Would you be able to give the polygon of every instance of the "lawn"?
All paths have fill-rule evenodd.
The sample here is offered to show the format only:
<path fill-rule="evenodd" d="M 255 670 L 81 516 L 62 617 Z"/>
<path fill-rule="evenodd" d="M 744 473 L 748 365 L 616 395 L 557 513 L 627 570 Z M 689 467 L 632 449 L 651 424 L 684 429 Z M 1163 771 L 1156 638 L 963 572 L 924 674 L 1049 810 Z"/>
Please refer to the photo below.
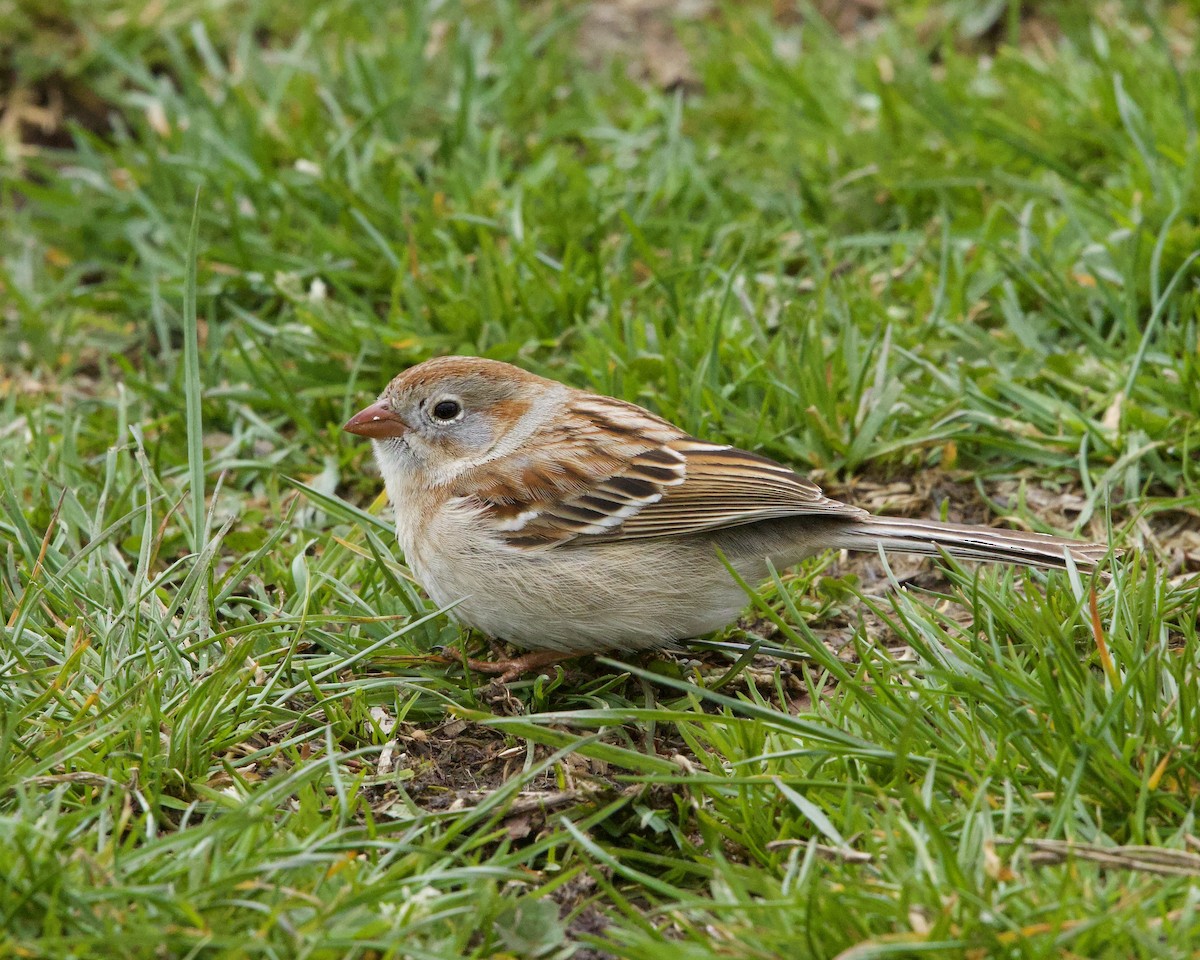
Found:
<path fill-rule="evenodd" d="M 506 2 L 24 0 L 0 9 L 0 956 L 99 958 L 878 958 L 1186 958 L 1200 954 L 1200 149 L 1197 3 L 914 1 L 900 3 Z M 493 655 L 421 595 L 399 556 L 369 445 L 339 429 L 404 366 L 447 352 L 483 355 L 648 406 L 692 431 L 796 464 L 835 495 L 884 513 L 985 522 L 1108 540 L 1121 550 L 1098 576 L 830 554 L 754 586 L 742 622 L 685 650 L 635 658 L 616 650 L 501 687 L 423 654 Z"/>

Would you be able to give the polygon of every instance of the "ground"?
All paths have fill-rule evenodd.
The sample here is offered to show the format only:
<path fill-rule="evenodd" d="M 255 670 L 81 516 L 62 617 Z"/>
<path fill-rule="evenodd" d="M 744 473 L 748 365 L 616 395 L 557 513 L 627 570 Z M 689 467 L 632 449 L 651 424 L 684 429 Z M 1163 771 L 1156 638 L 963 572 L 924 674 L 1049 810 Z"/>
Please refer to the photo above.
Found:
<path fill-rule="evenodd" d="M 507 4 L 299 0 L 284 7 L 199 0 L 0 4 L 0 882 L 0 954 L 20 956 L 129 957 L 652 957 L 863 958 L 888 956 L 1185 958 L 1197 955 L 1200 520 L 1200 330 L 1196 5 L 936 0 L 721 4 L 672 0 Z M 811 473 L 830 494 L 882 513 L 1051 530 L 1115 545 L 1099 576 L 828 553 L 752 589 L 743 618 L 717 637 L 638 658 L 612 651 L 503 686 L 427 655 L 494 655 L 429 603 L 398 555 L 370 450 L 339 427 L 405 365 L 450 352 L 485 355 L 648 406 L 698 435 L 760 451 Z"/>

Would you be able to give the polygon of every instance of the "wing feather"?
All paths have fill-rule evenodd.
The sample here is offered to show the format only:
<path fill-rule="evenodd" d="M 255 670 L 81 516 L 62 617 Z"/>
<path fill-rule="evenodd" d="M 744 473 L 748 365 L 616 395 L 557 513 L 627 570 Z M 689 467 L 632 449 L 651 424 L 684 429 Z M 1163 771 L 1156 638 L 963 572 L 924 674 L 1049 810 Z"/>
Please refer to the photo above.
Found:
<path fill-rule="evenodd" d="M 581 395 L 573 400 L 570 430 L 560 425 L 538 441 L 561 454 L 550 469 L 531 460 L 513 464 L 510 472 L 481 487 L 474 477 L 466 484 L 513 548 L 540 549 L 618 539 L 654 538 L 716 530 L 776 518 L 804 515 L 830 515 L 854 519 L 867 517 L 866 511 L 826 497 L 817 485 L 783 465 L 757 454 L 692 438 L 673 425 L 632 404 L 605 397 Z"/>

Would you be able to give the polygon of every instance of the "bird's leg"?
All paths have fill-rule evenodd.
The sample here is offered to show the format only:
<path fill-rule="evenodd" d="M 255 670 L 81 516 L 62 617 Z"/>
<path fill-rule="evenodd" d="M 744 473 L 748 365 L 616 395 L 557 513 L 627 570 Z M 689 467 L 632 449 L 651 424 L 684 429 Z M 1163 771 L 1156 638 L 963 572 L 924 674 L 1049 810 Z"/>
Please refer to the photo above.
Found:
<path fill-rule="evenodd" d="M 496 660 L 467 659 L 466 664 L 469 669 L 486 674 L 498 674 L 500 682 L 507 683 L 529 672 L 573 657 L 578 655 L 559 651 L 537 651 L 515 658 L 504 658 L 497 647 L 493 646 L 493 650 L 501 658 Z M 462 664 L 461 659 L 442 653 L 434 653 L 421 658 L 427 662 L 450 664 Z"/>
<path fill-rule="evenodd" d="M 569 659 L 577 655 L 560 651 L 546 650 L 529 653 L 517 658 L 488 661 L 469 659 L 466 666 L 475 671 L 488 674 L 498 674 L 500 683 L 507 683 L 529 672 Z"/>

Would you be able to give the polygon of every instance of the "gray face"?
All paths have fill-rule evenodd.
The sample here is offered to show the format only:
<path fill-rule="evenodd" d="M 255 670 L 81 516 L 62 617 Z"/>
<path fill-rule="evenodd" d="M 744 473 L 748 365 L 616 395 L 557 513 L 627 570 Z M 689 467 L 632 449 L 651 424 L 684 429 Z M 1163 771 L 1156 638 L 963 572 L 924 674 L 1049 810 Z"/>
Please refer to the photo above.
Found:
<path fill-rule="evenodd" d="M 400 437 L 375 440 L 375 448 L 381 464 L 408 470 L 420 466 L 444 478 L 477 463 L 489 453 L 503 437 L 505 430 L 529 408 L 529 402 L 516 396 L 524 385 L 468 375 L 424 381 L 390 384 L 381 398 L 404 422 L 407 428 Z"/>

